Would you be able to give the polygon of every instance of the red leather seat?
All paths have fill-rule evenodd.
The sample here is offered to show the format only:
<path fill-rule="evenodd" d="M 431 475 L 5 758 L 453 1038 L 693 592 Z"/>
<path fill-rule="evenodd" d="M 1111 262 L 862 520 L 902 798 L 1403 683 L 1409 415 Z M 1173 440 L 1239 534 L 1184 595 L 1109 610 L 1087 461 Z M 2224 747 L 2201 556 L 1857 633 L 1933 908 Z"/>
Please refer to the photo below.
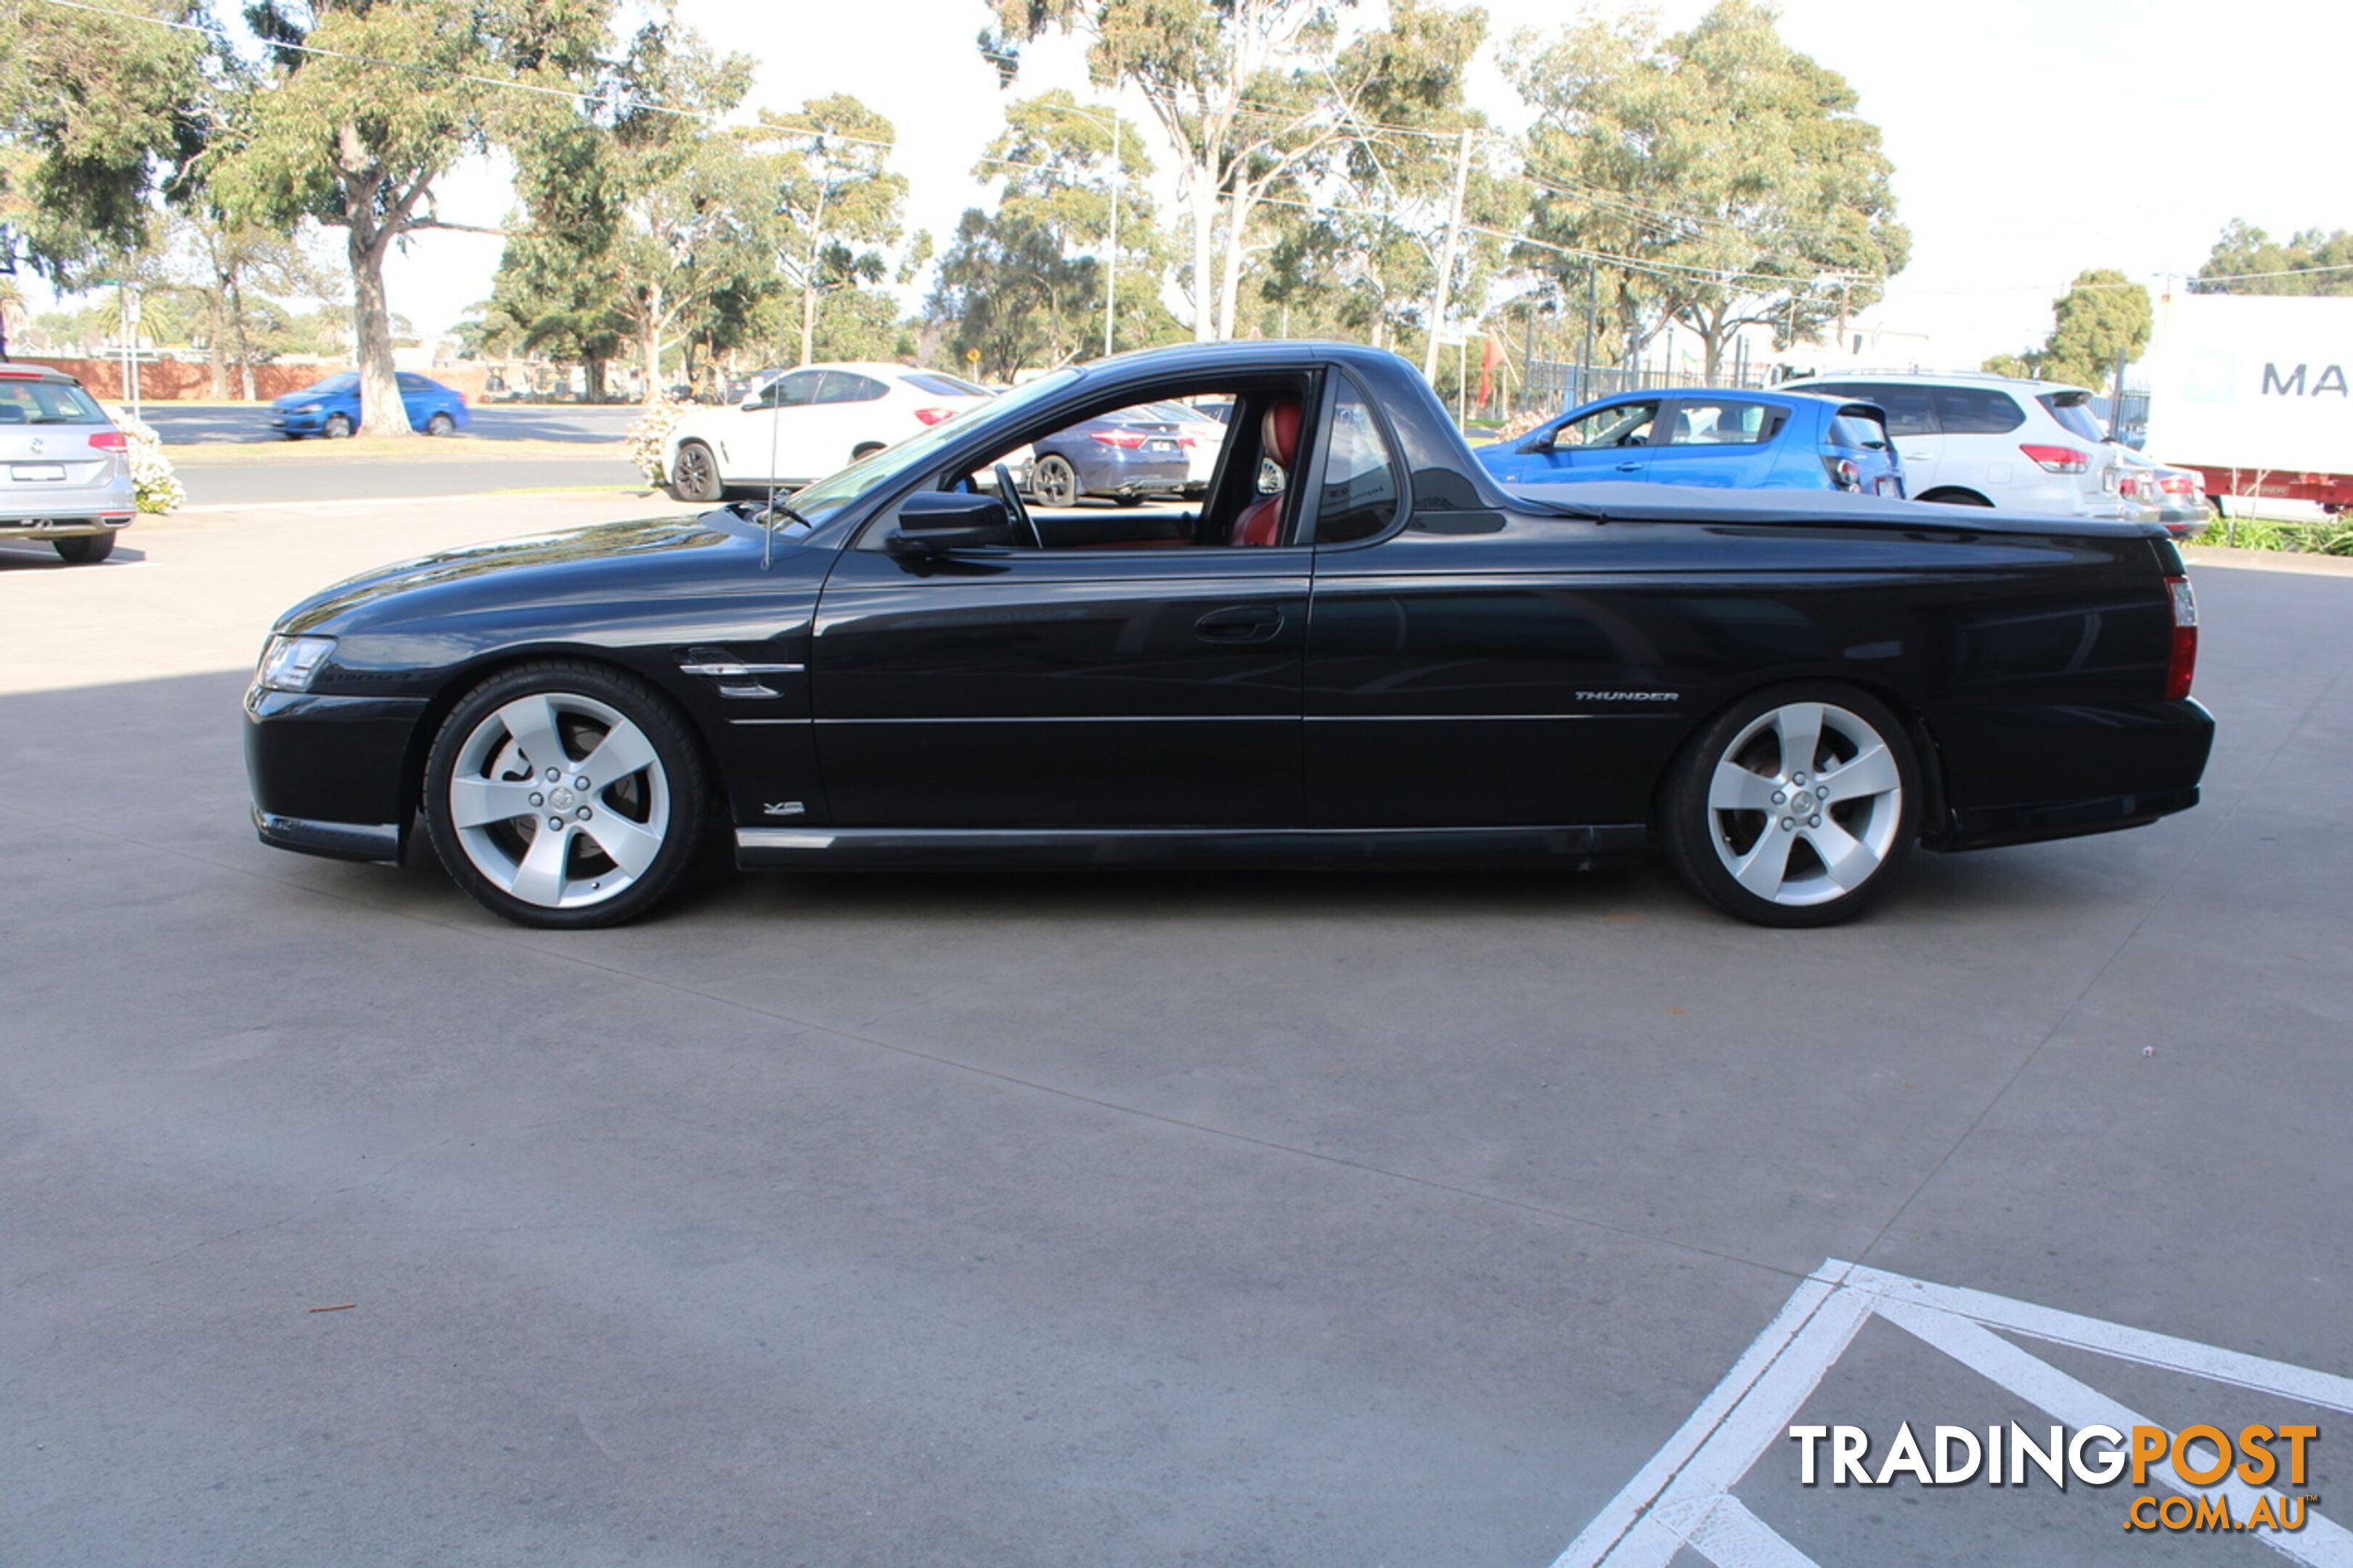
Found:
<path fill-rule="evenodd" d="M 1283 399 L 1270 405 L 1261 419 L 1261 456 L 1289 473 L 1297 453 L 1303 416 L 1302 405 L 1294 399 Z M 1265 546 L 1276 543 L 1280 534 L 1285 493 L 1278 493 L 1257 500 L 1239 515 L 1229 533 L 1229 543 L 1236 545 Z"/>

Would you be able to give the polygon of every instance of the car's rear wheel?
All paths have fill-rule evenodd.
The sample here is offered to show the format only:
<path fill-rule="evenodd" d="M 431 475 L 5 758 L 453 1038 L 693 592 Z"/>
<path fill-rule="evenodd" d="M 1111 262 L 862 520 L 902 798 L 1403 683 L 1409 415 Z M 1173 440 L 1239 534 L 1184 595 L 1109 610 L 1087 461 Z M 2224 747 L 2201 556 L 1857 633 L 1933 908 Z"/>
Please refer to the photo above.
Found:
<path fill-rule="evenodd" d="M 453 435 L 457 427 L 453 417 L 446 412 L 438 412 L 431 416 L 427 423 L 425 433 L 429 437 L 443 437 Z"/>
<path fill-rule="evenodd" d="M 1936 489 L 1918 498 L 1923 502 L 1986 508 L 1990 508 L 1994 503 L 1987 498 L 1971 491 L 1957 489 Z"/>
<path fill-rule="evenodd" d="M 575 930 L 620 923 L 645 912 L 667 893 L 697 853 L 707 807 L 707 786 L 701 754 L 680 717 L 659 693 L 632 677 L 593 665 L 542 661 L 495 676 L 468 694 L 444 721 L 427 761 L 425 792 L 427 825 L 436 850 L 455 881 L 483 906 L 517 924 Z"/>
<path fill-rule="evenodd" d="M 341 413 L 328 415 L 322 424 L 322 435 L 329 438 L 345 438 L 352 435 L 354 427 L 349 416 Z"/>
<path fill-rule="evenodd" d="M 113 551 L 116 536 L 111 532 L 60 538 L 51 541 L 53 547 L 65 563 L 71 564 L 93 564 L 106 560 Z"/>
<path fill-rule="evenodd" d="M 1033 467 L 1030 488 L 1041 505 L 1050 508 L 1065 508 L 1075 506 L 1082 492 L 1079 479 L 1070 463 L 1060 456 L 1049 455 L 1039 458 Z"/>
<path fill-rule="evenodd" d="M 855 447 L 850 455 L 852 462 L 860 461 L 885 448 L 882 442 L 864 442 Z"/>
<path fill-rule="evenodd" d="M 674 463 L 670 489 L 673 498 L 683 501 L 713 502 L 722 499 L 723 486 L 714 454 L 707 445 L 698 441 L 688 441 L 681 445 Z"/>
<path fill-rule="evenodd" d="M 1774 689 L 1737 701 L 1702 731 L 1677 763 L 1663 801 L 1663 834 L 1670 860 L 1685 881 L 1716 907 L 1753 923 L 1780 927 L 1820 927 L 1855 916 L 1882 896 L 1914 841 L 1920 789 L 1913 750 L 1902 725 L 1883 705 L 1857 689 L 1820 685 Z"/>

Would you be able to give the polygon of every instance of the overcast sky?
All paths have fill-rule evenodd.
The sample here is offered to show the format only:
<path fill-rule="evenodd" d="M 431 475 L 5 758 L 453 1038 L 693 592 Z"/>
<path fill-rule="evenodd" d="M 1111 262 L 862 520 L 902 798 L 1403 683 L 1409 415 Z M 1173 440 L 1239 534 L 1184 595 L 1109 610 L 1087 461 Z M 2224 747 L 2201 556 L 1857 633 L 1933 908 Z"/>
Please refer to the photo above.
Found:
<path fill-rule="evenodd" d="M 1891 328 L 1930 334 L 1934 359 L 1955 367 L 2039 342 L 2049 327 L 2049 301 L 2080 268 L 2106 265 L 2148 281 L 2196 269 L 2226 221 L 2240 216 L 2279 235 L 2302 226 L 2353 226 L 2353 183 L 2343 171 L 2345 63 L 2353 57 L 2353 9 L 2336 0 L 1971 0 L 1967 5 L 1907 0 L 1785 0 L 1783 35 L 1857 87 L 1862 114 L 1883 127 L 1914 258 L 1873 317 Z M 859 95 L 898 126 L 896 165 L 912 181 L 911 223 L 944 237 L 965 206 L 987 202 L 968 173 L 998 125 L 1004 97 L 973 42 L 987 14 L 980 0 L 680 0 L 682 20 L 761 62 L 754 100 L 783 108 L 835 90 Z M 394 305 L 424 331 L 444 330 L 486 294 L 500 247 L 496 239 L 423 236 L 389 279 Z M 445 216 L 495 224 L 509 207 L 504 178 L 495 168 L 473 167 L 448 184 Z M 1033 50 L 1016 92 L 1085 86 L 1079 48 L 1051 39 Z M 1523 28 L 1555 29 L 1577 12 L 1560 0 L 1490 0 L 1491 36 L 1498 45 Z M 1518 102 L 1494 72 L 1491 49 L 1478 101 L 1509 122 Z M 1677 0 L 1662 8 L 1672 24 L 1698 15 L 1702 0 Z"/>

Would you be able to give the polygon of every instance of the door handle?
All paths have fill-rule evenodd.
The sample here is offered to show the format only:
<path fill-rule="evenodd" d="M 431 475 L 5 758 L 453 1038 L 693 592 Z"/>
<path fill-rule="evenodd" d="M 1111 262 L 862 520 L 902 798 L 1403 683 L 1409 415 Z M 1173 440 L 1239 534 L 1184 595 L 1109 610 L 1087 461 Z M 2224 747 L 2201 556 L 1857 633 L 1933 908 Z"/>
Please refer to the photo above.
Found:
<path fill-rule="evenodd" d="M 1616 465 L 1616 471 L 1623 473 L 1640 471 L 1643 465 L 1639 462 L 1628 462 Z"/>
<path fill-rule="evenodd" d="M 1249 605 L 1219 609 L 1204 615 L 1196 621 L 1196 634 L 1205 640 L 1225 643 L 1253 643 L 1270 640 L 1279 634 L 1284 624 L 1283 612 L 1272 606 Z"/>

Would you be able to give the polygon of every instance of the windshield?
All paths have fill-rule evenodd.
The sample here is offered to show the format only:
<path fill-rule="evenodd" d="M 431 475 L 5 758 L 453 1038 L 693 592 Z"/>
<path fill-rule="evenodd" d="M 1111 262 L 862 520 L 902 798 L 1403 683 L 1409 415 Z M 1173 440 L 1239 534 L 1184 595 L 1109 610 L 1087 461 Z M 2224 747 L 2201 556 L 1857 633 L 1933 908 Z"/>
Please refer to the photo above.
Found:
<path fill-rule="evenodd" d="M 322 379 L 306 390 L 310 393 L 339 393 L 356 389 L 358 383 L 356 373 L 343 373 Z"/>
<path fill-rule="evenodd" d="M 1050 399 L 1080 378 L 1081 371 L 1067 367 L 989 401 L 976 405 L 892 446 L 884 448 L 792 494 L 789 504 L 813 525 L 821 525 L 841 508 L 865 495 L 878 479 L 920 464 L 968 433 L 970 426 Z"/>

